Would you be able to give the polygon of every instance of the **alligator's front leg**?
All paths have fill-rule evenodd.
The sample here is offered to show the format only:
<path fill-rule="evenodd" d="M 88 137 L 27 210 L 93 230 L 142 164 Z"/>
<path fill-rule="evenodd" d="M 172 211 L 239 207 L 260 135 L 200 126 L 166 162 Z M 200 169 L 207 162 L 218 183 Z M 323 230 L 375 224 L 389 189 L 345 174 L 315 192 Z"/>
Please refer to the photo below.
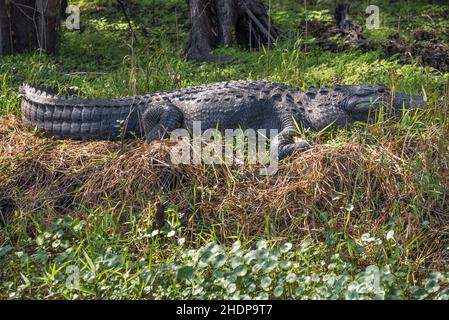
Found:
<path fill-rule="evenodd" d="M 160 140 L 168 137 L 171 131 L 181 127 L 183 119 L 183 113 L 174 105 L 167 101 L 163 104 L 151 105 L 148 109 L 143 112 L 143 127 L 146 141 L 149 143 L 155 140 Z"/>
<path fill-rule="evenodd" d="M 283 127 L 282 131 L 278 135 L 272 139 L 271 144 L 271 150 L 277 150 L 278 154 L 278 159 L 280 160 L 287 157 L 292 155 L 296 150 L 304 151 L 312 147 L 313 145 L 312 143 L 302 139 L 295 139 L 298 135 L 295 124 L 291 121 L 292 122 Z"/>

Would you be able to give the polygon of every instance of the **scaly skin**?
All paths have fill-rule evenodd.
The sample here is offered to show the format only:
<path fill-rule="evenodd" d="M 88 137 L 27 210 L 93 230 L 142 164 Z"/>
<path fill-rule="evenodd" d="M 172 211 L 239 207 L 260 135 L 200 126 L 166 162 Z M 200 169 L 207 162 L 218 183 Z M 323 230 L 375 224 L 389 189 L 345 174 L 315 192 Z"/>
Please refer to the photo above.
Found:
<path fill-rule="evenodd" d="M 311 146 L 305 141 L 293 142 L 297 133 L 295 121 L 303 127 L 313 130 L 320 130 L 330 125 L 342 128 L 356 121 L 368 121 L 373 112 L 382 105 L 388 105 L 397 113 L 402 112 L 402 108 L 421 108 L 426 105 L 422 98 L 397 93 L 393 95 L 384 85 L 336 86 L 332 88 L 310 89 L 305 92 L 282 84 L 265 81 L 230 81 L 166 92 L 148 94 L 141 96 L 106 99 L 83 99 L 75 96 L 61 97 L 48 89 L 39 90 L 26 85 L 21 87 L 23 120 L 27 127 L 58 138 L 85 139 L 109 139 L 114 140 L 135 135 L 141 136 L 148 142 L 167 137 L 171 131 L 178 128 L 193 129 L 193 121 L 201 121 L 202 130 L 217 128 L 223 131 L 227 129 L 277 129 L 280 133 L 270 142 L 277 145 L 280 159 L 290 155 L 296 150 L 305 150 Z"/>

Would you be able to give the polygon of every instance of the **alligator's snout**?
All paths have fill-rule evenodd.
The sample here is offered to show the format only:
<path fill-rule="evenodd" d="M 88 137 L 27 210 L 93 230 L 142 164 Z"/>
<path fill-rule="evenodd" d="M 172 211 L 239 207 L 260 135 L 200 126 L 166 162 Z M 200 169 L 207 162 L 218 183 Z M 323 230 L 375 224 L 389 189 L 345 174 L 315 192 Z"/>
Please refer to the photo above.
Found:
<path fill-rule="evenodd" d="M 350 92 L 348 93 L 349 99 L 347 100 L 346 109 L 350 112 L 356 114 L 366 114 L 377 109 L 379 106 L 390 107 L 399 112 L 400 112 L 404 109 L 418 109 L 426 107 L 426 100 L 421 96 L 417 96 L 400 93 L 392 93 L 388 88 L 383 85 L 361 85 L 349 88 Z"/>
<path fill-rule="evenodd" d="M 404 94 L 400 93 L 395 93 L 391 95 L 390 95 L 392 102 L 392 107 L 397 110 L 400 111 L 404 108 L 413 110 L 417 109 L 421 109 L 426 107 L 426 103 L 425 99 L 421 96 L 417 96 Z"/>

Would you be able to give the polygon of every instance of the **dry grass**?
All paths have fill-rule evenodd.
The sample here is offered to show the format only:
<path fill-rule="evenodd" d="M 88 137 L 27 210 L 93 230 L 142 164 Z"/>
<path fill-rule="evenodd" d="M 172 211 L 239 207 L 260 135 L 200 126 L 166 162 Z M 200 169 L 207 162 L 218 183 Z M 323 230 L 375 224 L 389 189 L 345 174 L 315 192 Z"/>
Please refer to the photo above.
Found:
<path fill-rule="evenodd" d="M 449 242 L 449 202 L 447 192 L 449 185 L 449 167 L 447 131 L 428 126 L 424 133 L 382 138 L 370 144 L 363 140 L 344 143 L 338 146 L 323 145 L 281 163 L 279 173 L 270 177 L 259 176 L 257 166 L 244 168 L 220 166 L 171 165 L 169 159 L 168 144 L 164 142 L 148 145 L 139 141 L 103 142 L 60 141 L 40 138 L 25 129 L 18 118 L 10 116 L 0 118 L 0 204 L 4 216 L 12 217 L 13 210 L 48 216 L 49 220 L 66 213 L 82 215 L 86 208 L 111 205 L 139 212 L 153 212 L 154 204 L 162 201 L 166 208 L 171 207 L 186 215 L 187 230 L 191 235 L 207 228 L 221 239 L 237 234 L 248 237 L 269 235 L 272 239 L 300 239 L 305 235 L 322 240 L 331 229 L 334 235 L 349 239 L 357 239 L 366 232 L 384 234 L 386 224 L 394 220 L 396 239 L 401 245 L 401 256 L 404 260 L 427 261 L 440 265 L 448 262 L 447 249 Z"/>

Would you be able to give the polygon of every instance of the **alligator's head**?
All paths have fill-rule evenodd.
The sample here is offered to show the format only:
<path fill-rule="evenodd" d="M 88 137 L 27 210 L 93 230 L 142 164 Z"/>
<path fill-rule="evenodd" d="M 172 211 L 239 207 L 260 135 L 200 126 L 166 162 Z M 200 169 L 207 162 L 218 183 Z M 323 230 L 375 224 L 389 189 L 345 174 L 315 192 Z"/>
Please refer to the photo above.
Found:
<path fill-rule="evenodd" d="M 343 92 L 340 106 L 356 121 L 366 121 L 374 115 L 376 110 L 378 110 L 381 106 L 385 108 L 386 113 L 391 114 L 401 115 L 404 109 L 409 109 L 411 110 L 424 108 L 426 106 L 426 102 L 423 97 L 391 92 L 385 85 L 377 85 L 365 84 L 367 85 L 348 86 L 340 87 Z"/>

